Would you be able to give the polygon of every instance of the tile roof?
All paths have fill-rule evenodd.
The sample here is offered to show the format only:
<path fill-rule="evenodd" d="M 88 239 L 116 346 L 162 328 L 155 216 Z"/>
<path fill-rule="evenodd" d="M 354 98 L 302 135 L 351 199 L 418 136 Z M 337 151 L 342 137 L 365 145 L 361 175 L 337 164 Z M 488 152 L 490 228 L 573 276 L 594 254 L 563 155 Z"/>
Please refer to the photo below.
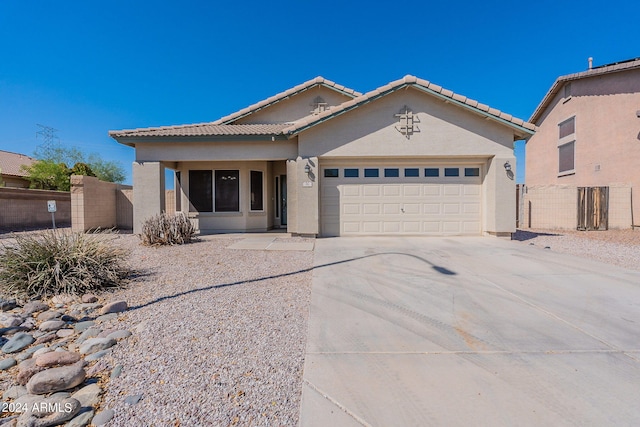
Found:
<path fill-rule="evenodd" d="M 138 137 L 162 137 L 217 136 L 246 135 L 279 135 L 283 129 L 291 125 L 290 123 L 280 124 L 254 124 L 232 125 L 218 125 L 211 123 L 200 123 L 187 125 L 144 128 L 126 130 L 110 131 L 109 135 L 115 138 Z"/>
<path fill-rule="evenodd" d="M 296 94 L 310 89 L 317 86 L 323 86 L 337 91 L 354 98 L 362 95 L 361 93 L 343 86 L 319 76 L 294 87 L 243 109 L 227 116 L 221 118 L 213 122 L 213 124 L 229 124 L 237 120 L 281 101 Z"/>
<path fill-rule="evenodd" d="M 517 136 L 522 137 L 530 136 L 536 129 L 535 125 L 493 108 L 461 95 L 455 93 L 430 82 L 410 75 L 390 83 L 339 105 L 318 115 L 308 116 L 296 122 L 283 130 L 286 135 L 294 135 L 320 123 L 358 107 L 377 98 L 387 95 L 403 87 L 412 86 L 461 106 L 468 108 L 478 113 L 501 122 L 517 129 Z"/>
<path fill-rule="evenodd" d="M 18 176 L 22 177 L 27 176 L 27 173 L 22 170 L 21 167 L 23 165 L 29 166 L 34 163 L 36 159 L 22 154 L 14 153 L 0 150 L 0 173 L 3 175 L 7 175 Z"/>
<path fill-rule="evenodd" d="M 629 60 L 598 66 L 585 71 L 561 76 L 557 78 L 530 118 L 528 122 L 536 123 L 553 100 L 556 94 L 561 90 L 565 83 L 572 81 L 590 77 L 608 74 L 640 68 L 640 58 L 635 58 Z"/>

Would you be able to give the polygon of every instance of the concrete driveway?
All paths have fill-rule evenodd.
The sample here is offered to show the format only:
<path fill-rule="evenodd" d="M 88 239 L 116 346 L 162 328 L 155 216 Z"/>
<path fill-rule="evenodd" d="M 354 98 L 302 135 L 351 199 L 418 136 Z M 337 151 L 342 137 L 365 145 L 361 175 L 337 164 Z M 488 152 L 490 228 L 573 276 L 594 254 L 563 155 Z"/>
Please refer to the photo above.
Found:
<path fill-rule="evenodd" d="M 640 425 L 640 273 L 523 244 L 491 238 L 384 238 L 324 238 L 316 241 L 315 264 L 300 420 L 300 426 L 489 426 Z"/>

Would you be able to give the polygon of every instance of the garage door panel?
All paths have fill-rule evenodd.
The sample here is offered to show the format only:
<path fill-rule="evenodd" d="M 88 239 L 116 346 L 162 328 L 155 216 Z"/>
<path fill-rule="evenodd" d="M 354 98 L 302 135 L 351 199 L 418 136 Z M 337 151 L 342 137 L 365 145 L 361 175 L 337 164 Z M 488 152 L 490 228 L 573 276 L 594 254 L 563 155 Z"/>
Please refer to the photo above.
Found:
<path fill-rule="evenodd" d="M 424 210 L 424 214 L 433 215 L 440 215 L 441 205 L 440 203 L 431 203 L 429 204 L 424 204 L 423 206 Z"/>
<path fill-rule="evenodd" d="M 346 215 L 359 215 L 360 211 L 361 205 L 356 203 L 347 203 L 349 204 L 344 204 L 343 207 L 342 212 Z"/>
<path fill-rule="evenodd" d="M 371 184 L 373 185 L 364 185 L 362 186 L 363 190 L 363 195 L 366 197 L 379 197 L 381 193 L 379 185 Z"/>
<path fill-rule="evenodd" d="M 438 185 L 424 185 L 423 188 L 423 192 L 424 196 L 440 196 L 441 192 L 441 187 Z"/>
<path fill-rule="evenodd" d="M 445 185 L 443 189 L 443 194 L 446 196 L 460 196 L 461 192 L 461 186 L 456 184 L 452 184 L 454 185 Z"/>
<path fill-rule="evenodd" d="M 362 221 L 362 226 L 363 232 L 368 233 L 380 233 L 381 229 L 380 224 L 382 224 L 378 221 L 364 221 L 363 223 Z"/>
<path fill-rule="evenodd" d="M 394 234 L 454 235 L 459 234 L 481 234 L 482 196 L 482 177 L 444 177 L 444 165 L 432 166 L 426 168 L 440 168 L 440 177 L 427 177 L 422 174 L 418 177 L 403 177 L 402 169 L 399 177 L 353 178 L 346 178 L 342 169 L 337 177 L 321 179 L 321 231 L 323 235 Z M 372 165 L 380 170 L 384 169 L 386 165 Z M 418 166 L 420 171 L 424 171 L 425 166 Z M 459 166 L 461 174 L 465 166 Z"/>
<path fill-rule="evenodd" d="M 419 197 L 420 195 L 420 186 L 418 185 L 405 185 L 403 188 L 403 195 L 406 197 Z"/>
<path fill-rule="evenodd" d="M 390 204 L 387 203 L 383 204 L 383 213 L 386 215 L 396 215 L 400 213 L 400 206 L 398 203 L 394 203 Z"/>
<path fill-rule="evenodd" d="M 384 185 L 383 188 L 383 194 L 385 197 L 389 197 L 400 196 L 401 192 L 401 186 L 397 185 Z"/>
<path fill-rule="evenodd" d="M 404 213 L 408 215 L 419 215 L 420 213 L 420 204 L 414 203 L 404 203 L 403 205 Z"/>

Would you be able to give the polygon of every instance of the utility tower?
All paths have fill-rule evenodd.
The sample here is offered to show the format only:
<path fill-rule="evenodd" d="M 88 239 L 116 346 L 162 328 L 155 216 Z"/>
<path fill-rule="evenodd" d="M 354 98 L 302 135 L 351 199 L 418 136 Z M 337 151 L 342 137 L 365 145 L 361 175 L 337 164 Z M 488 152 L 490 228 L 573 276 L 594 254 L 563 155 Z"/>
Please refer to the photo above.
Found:
<path fill-rule="evenodd" d="M 40 135 L 44 140 L 44 145 L 50 146 L 55 141 L 60 141 L 56 134 L 57 130 L 51 127 L 39 124 L 37 124 L 41 129 L 36 132 L 36 139 Z"/>

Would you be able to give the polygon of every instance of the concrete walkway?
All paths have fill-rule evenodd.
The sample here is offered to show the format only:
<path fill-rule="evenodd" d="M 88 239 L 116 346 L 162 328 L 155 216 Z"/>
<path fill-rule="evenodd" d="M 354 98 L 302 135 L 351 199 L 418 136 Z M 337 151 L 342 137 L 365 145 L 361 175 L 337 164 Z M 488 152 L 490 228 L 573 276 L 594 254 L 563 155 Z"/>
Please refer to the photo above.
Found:
<path fill-rule="evenodd" d="M 495 238 L 335 238 L 316 240 L 315 264 L 300 421 L 300 426 L 571 426 L 640 425 L 640 273 Z"/>

